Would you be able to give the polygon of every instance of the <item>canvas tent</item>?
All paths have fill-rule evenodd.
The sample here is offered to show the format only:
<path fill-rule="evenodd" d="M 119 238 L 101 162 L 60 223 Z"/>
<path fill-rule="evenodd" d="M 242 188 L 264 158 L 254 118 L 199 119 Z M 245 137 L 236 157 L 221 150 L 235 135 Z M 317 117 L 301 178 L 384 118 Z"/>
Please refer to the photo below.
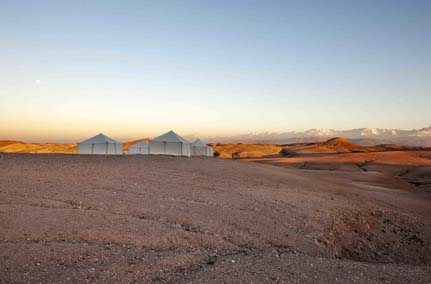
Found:
<path fill-rule="evenodd" d="M 213 149 L 205 144 L 199 139 L 196 139 L 191 145 L 191 155 L 194 156 L 206 156 L 210 157 L 213 156 Z"/>
<path fill-rule="evenodd" d="M 128 154 L 149 154 L 149 145 L 148 141 L 144 141 L 146 140 L 142 141 L 133 145 L 128 148 Z"/>
<path fill-rule="evenodd" d="M 155 138 L 149 142 L 149 153 L 152 154 L 172 155 L 179 156 L 186 156 L 190 157 L 191 151 L 190 143 L 186 140 L 177 134 L 173 130 Z"/>
<path fill-rule="evenodd" d="M 107 155 L 116 154 L 121 155 L 123 152 L 123 144 L 112 139 L 101 133 L 97 135 L 79 143 L 78 144 L 78 154 L 94 154 Z"/>

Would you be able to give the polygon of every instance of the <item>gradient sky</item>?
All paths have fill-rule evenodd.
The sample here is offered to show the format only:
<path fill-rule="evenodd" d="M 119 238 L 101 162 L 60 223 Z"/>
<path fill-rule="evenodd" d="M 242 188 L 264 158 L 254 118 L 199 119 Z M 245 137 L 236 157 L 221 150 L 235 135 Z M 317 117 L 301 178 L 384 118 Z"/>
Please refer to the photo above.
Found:
<path fill-rule="evenodd" d="M 191 1 L 16 1 L 0 0 L 0 139 L 19 139 L 29 141 L 78 141 L 88 136 L 103 132 L 115 138 L 137 138 L 157 135 L 172 128 L 183 135 L 196 134 L 204 136 L 231 135 L 247 132 L 301 130 L 312 128 L 346 129 L 364 127 L 399 128 L 421 128 L 431 124 L 431 1 Z"/>

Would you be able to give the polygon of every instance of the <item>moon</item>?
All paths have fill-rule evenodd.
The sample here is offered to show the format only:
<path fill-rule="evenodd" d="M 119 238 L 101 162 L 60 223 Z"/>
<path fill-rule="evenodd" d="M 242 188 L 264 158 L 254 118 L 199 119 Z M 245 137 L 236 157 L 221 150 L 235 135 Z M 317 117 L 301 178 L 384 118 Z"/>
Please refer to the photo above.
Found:
<path fill-rule="evenodd" d="M 35 81 L 36 84 L 40 84 L 41 82 L 41 80 L 37 79 Z"/>

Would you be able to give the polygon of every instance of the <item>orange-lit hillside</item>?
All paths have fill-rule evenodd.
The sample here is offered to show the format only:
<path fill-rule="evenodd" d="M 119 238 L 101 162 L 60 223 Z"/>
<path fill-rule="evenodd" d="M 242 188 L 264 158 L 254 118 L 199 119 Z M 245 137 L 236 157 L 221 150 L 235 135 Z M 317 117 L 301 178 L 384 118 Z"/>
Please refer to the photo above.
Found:
<path fill-rule="evenodd" d="M 0 140 L 0 152 L 11 153 L 54 153 L 73 154 L 77 154 L 77 144 L 68 144 L 46 143 L 27 143 L 18 141 L 4 140 Z"/>
<path fill-rule="evenodd" d="M 246 143 L 214 143 L 209 145 L 214 148 L 214 153 L 217 153 L 218 157 L 225 158 L 251 158 L 266 157 L 270 156 L 279 155 L 282 148 L 281 145 L 273 144 L 268 144 Z"/>

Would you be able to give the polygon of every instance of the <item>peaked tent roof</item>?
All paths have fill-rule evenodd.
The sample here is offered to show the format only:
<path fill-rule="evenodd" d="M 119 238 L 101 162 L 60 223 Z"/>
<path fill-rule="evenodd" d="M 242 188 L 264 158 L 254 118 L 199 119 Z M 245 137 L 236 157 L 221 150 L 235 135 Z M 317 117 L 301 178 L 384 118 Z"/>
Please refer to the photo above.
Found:
<path fill-rule="evenodd" d="M 161 142 L 174 142 L 191 143 L 189 142 L 171 130 L 171 131 L 168 132 L 153 139 L 152 141 Z"/>
<path fill-rule="evenodd" d="M 206 147 L 208 146 L 199 139 L 198 139 L 196 140 L 192 143 L 192 146 L 202 147 Z"/>
<path fill-rule="evenodd" d="M 97 135 L 81 142 L 78 144 L 91 144 L 108 143 L 112 144 L 119 143 L 120 143 L 108 137 L 101 133 Z"/>
<path fill-rule="evenodd" d="M 149 145 L 148 141 L 144 140 L 144 141 L 139 142 L 130 146 L 131 147 L 147 147 Z"/>

